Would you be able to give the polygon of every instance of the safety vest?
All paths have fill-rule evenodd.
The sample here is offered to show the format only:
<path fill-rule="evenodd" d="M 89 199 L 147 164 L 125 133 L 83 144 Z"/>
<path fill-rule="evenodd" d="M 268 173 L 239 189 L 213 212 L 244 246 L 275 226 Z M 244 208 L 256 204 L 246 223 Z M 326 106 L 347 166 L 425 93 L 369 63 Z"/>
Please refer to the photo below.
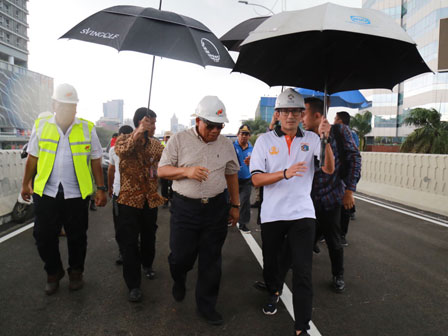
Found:
<path fill-rule="evenodd" d="M 94 124 L 91 122 L 80 118 L 81 123 L 74 123 L 69 136 L 70 147 L 76 175 L 82 197 L 84 199 L 93 193 L 93 187 L 90 158 L 91 148 L 91 135 Z M 34 192 L 39 195 L 42 196 L 46 184 L 52 172 L 60 136 L 55 123 L 48 122 L 53 117 L 44 117 L 35 120 L 35 127 L 39 150 L 38 154 L 37 173 L 34 180 Z"/>

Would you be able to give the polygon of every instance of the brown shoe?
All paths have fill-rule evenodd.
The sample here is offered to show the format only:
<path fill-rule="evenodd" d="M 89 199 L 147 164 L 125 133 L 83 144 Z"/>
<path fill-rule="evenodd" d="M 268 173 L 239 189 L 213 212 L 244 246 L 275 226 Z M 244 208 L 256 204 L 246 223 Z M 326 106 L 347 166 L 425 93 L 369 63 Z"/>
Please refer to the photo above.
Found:
<path fill-rule="evenodd" d="M 84 284 L 83 279 L 83 275 L 82 271 L 77 270 L 73 270 L 69 272 L 69 288 L 71 291 L 75 291 L 80 289 L 82 288 Z"/>
<path fill-rule="evenodd" d="M 53 294 L 58 290 L 59 286 L 59 281 L 63 278 L 65 274 L 64 270 L 61 269 L 58 273 L 51 275 L 47 275 L 47 282 L 45 287 L 45 291 L 46 295 L 51 295 Z"/>

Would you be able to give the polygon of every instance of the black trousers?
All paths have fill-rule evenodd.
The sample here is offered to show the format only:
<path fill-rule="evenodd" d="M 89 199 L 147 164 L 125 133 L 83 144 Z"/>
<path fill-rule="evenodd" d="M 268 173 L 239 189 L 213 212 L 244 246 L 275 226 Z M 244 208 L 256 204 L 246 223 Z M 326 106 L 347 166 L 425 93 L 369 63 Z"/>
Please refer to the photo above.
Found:
<path fill-rule="evenodd" d="M 156 223 L 157 220 L 158 208 L 149 208 L 147 202 L 143 209 L 127 206 L 122 204 L 118 204 L 118 210 L 119 214 L 118 218 L 117 237 L 123 260 L 123 276 L 128 289 L 139 288 L 141 283 L 141 266 L 151 268 L 155 257 L 155 252 L 156 232 L 158 227 Z"/>
<path fill-rule="evenodd" d="M 341 223 L 340 221 L 341 229 L 341 235 L 345 237 L 347 235 L 348 231 L 349 223 L 351 219 L 351 214 L 356 212 L 355 206 L 354 206 L 350 209 L 345 209 L 343 205 L 341 208 Z"/>
<path fill-rule="evenodd" d="M 293 303 L 295 318 L 295 326 L 296 330 L 305 330 L 309 329 L 309 321 L 311 320 L 313 291 L 312 288 L 312 254 L 315 231 L 315 220 L 310 218 L 304 218 L 299 220 L 270 222 L 261 224 L 263 259 L 264 263 L 263 276 L 269 292 L 272 294 L 282 290 L 285 274 L 280 274 L 280 268 L 279 257 L 283 248 L 288 245 L 290 260 L 284 263 L 292 265 L 293 273 Z"/>
<path fill-rule="evenodd" d="M 250 199 L 252 188 L 251 180 L 249 179 L 247 180 L 239 180 L 239 186 L 240 208 L 240 212 L 239 223 L 246 226 L 249 224 L 250 220 Z"/>
<path fill-rule="evenodd" d="M 161 178 L 160 180 L 161 182 L 161 192 L 162 196 L 170 200 L 172 197 L 172 182 L 174 181 L 170 180 Z"/>
<path fill-rule="evenodd" d="M 118 230 L 118 224 L 119 218 L 118 216 L 119 212 L 117 198 L 119 197 L 113 194 L 112 197 L 112 211 L 114 228 L 115 234 L 115 238 L 118 245 L 118 238 L 117 234 Z M 120 248 L 119 246 L 120 254 L 121 252 Z"/>
<path fill-rule="evenodd" d="M 83 272 L 87 247 L 88 214 L 89 196 L 85 199 L 80 198 L 64 199 L 63 193 L 58 193 L 55 199 L 45 195 L 41 196 L 33 193 L 33 198 L 35 210 L 35 222 L 33 232 L 39 254 L 44 263 L 44 268 L 49 275 L 54 275 L 64 268 L 61 259 L 59 249 L 59 236 L 62 227 L 65 229 L 68 249 L 69 265 L 68 272 L 74 270 Z"/>
<path fill-rule="evenodd" d="M 198 257 L 198 276 L 196 286 L 196 301 L 198 309 L 203 312 L 209 312 L 214 310 L 217 302 L 221 276 L 221 266 L 222 262 L 221 251 L 227 235 L 227 223 L 229 208 L 224 193 L 210 203 L 205 205 L 198 202 L 192 202 L 181 198 L 174 193 L 170 210 L 171 216 L 170 248 L 171 252 L 168 258 L 172 277 L 175 282 L 185 283 L 187 274 L 193 267 Z"/>
<path fill-rule="evenodd" d="M 332 272 L 333 276 L 344 275 L 343 259 L 344 260 L 343 248 L 341 244 L 341 228 L 340 224 L 341 214 L 341 207 L 337 206 L 336 208 L 329 210 L 316 209 L 316 217 L 317 221 L 316 234 L 316 242 L 317 244 L 317 239 L 323 235 L 325 239 L 331 262 Z"/>

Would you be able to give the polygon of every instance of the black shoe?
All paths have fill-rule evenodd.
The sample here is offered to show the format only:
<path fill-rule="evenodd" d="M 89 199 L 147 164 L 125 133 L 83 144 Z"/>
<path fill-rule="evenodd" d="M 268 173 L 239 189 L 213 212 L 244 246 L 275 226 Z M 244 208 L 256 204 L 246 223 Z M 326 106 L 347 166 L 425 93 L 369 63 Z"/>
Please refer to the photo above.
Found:
<path fill-rule="evenodd" d="M 332 285 L 333 290 L 338 293 L 340 293 L 344 292 L 345 288 L 345 284 L 344 280 L 343 275 L 339 275 L 337 276 L 333 276 Z"/>
<path fill-rule="evenodd" d="M 253 287 L 259 290 L 263 291 L 267 291 L 267 287 L 265 283 L 261 281 L 255 281 L 255 284 L 254 282 Z"/>
<path fill-rule="evenodd" d="M 97 208 L 95 202 L 91 202 L 90 205 L 90 210 L 93 211 L 97 211 Z"/>
<path fill-rule="evenodd" d="M 315 254 L 319 254 L 321 252 L 319 246 L 316 244 L 318 243 L 316 243 L 313 248 L 313 251 Z"/>
<path fill-rule="evenodd" d="M 280 297 L 279 295 L 275 294 L 271 295 L 270 296 L 268 302 L 264 305 L 263 310 L 262 308 L 264 314 L 269 315 L 273 315 L 277 313 L 277 305 L 279 301 Z"/>
<path fill-rule="evenodd" d="M 123 263 L 123 259 L 121 253 L 119 253 L 118 256 L 117 260 L 115 262 L 116 265 L 122 265 Z"/>
<path fill-rule="evenodd" d="M 251 232 L 247 227 L 246 225 L 240 225 L 239 228 L 239 230 L 243 233 L 249 234 Z"/>
<path fill-rule="evenodd" d="M 223 321 L 222 315 L 215 310 L 208 312 L 203 312 L 199 310 L 198 311 L 199 315 L 208 323 L 212 325 L 220 325 L 224 322 Z"/>
<path fill-rule="evenodd" d="M 347 247 L 349 245 L 346 240 L 345 236 L 341 236 L 341 244 L 343 247 Z"/>
<path fill-rule="evenodd" d="M 355 220 L 356 219 L 355 214 L 353 211 L 351 214 L 350 212 L 350 218 L 351 220 Z"/>
<path fill-rule="evenodd" d="M 152 280 L 156 278 L 156 274 L 154 270 L 150 267 L 143 267 L 143 272 L 146 278 L 150 279 L 151 280 Z"/>
<path fill-rule="evenodd" d="M 174 298 L 177 302 L 179 302 L 183 301 L 185 297 L 186 291 L 185 283 L 175 282 L 172 288 L 172 294 Z"/>
<path fill-rule="evenodd" d="M 73 270 L 69 271 L 69 290 L 74 291 L 76 291 L 82 289 L 84 285 L 83 276 L 83 272 L 79 270 Z"/>
<path fill-rule="evenodd" d="M 46 295 L 51 295 L 55 293 L 58 290 L 59 286 L 59 281 L 64 277 L 65 273 L 65 271 L 61 269 L 61 270 L 56 273 L 57 274 L 47 275 L 47 282 L 45 287 L 45 291 Z"/>
<path fill-rule="evenodd" d="M 301 336 L 310 336 L 310 334 L 305 330 L 303 331 L 298 335 Z M 297 336 L 297 334 L 295 331 L 293 335 L 296 336 Z"/>
<path fill-rule="evenodd" d="M 141 302 L 142 300 L 142 292 L 140 288 L 133 288 L 135 289 L 131 289 L 129 293 L 128 300 L 131 302 Z"/>

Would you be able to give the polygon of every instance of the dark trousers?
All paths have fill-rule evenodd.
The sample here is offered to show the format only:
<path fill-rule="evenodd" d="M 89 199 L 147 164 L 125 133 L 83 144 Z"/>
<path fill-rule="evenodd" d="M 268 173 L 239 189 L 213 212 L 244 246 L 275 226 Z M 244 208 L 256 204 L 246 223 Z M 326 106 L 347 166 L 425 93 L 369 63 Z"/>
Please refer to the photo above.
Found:
<path fill-rule="evenodd" d="M 162 196 L 170 200 L 172 197 L 172 180 L 164 179 L 162 178 L 160 179 L 161 183 L 161 192 Z"/>
<path fill-rule="evenodd" d="M 261 231 L 263 246 L 263 259 L 264 263 L 263 276 L 269 292 L 273 294 L 281 291 L 283 287 L 284 277 L 280 272 L 279 257 L 283 248 L 285 248 L 285 239 L 287 242 L 291 261 L 284 264 L 292 264 L 293 274 L 293 303 L 295 318 L 295 326 L 296 330 L 305 330 L 309 329 L 309 321 L 311 320 L 313 292 L 312 287 L 312 254 L 315 231 L 315 220 L 310 218 L 304 218 L 299 220 L 270 222 L 261 224 Z"/>
<path fill-rule="evenodd" d="M 215 309 L 220 286 L 222 258 L 221 252 L 227 233 L 227 223 L 229 207 L 223 193 L 207 205 L 181 198 L 174 192 L 171 209 L 171 218 L 170 246 L 171 252 L 168 258 L 172 277 L 175 282 L 185 283 L 187 274 L 193 267 L 198 257 L 198 276 L 196 286 L 196 301 L 198 309 L 203 312 L 209 312 Z"/>
<path fill-rule="evenodd" d="M 336 208 L 329 210 L 320 210 L 316 209 L 316 217 L 317 221 L 316 232 L 316 242 L 317 244 L 317 239 L 323 235 L 325 239 L 331 262 L 332 272 L 333 276 L 344 275 L 343 261 L 344 257 L 343 252 L 343 248 L 341 244 L 341 228 L 340 224 L 341 214 L 341 207 L 337 206 Z"/>
<path fill-rule="evenodd" d="M 147 202 L 143 209 L 127 206 L 122 204 L 118 204 L 119 218 L 118 217 L 117 237 L 123 259 L 123 276 L 128 289 L 139 288 L 141 283 L 141 267 L 152 267 L 155 255 L 155 246 L 157 226 L 156 222 L 158 210 L 157 208 L 149 208 Z"/>
<path fill-rule="evenodd" d="M 351 218 L 351 214 L 356 212 L 355 207 L 354 205 L 353 208 L 349 209 L 345 209 L 343 205 L 341 208 L 341 223 L 340 221 L 341 229 L 341 235 L 345 237 L 347 235 L 348 231 L 349 223 Z"/>
<path fill-rule="evenodd" d="M 240 180 L 239 182 L 239 186 L 240 208 L 240 212 L 239 223 L 246 226 L 249 224 L 250 218 L 250 198 L 252 189 L 251 180 L 249 179 L 247 180 Z"/>
<path fill-rule="evenodd" d="M 74 270 L 83 272 L 87 246 L 88 213 L 89 197 L 85 199 L 80 198 L 64 199 L 63 193 L 58 193 L 57 197 L 53 198 L 45 195 L 41 196 L 33 193 L 33 198 L 35 210 L 35 222 L 33 232 L 39 254 L 45 264 L 44 268 L 49 275 L 54 275 L 64 268 L 61 259 L 59 249 L 59 236 L 62 227 L 65 229 L 68 249 L 69 265 L 68 272 Z"/>
<path fill-rule="evenodd" d="M 118 238 L 117 234 L 118 228 L 118 222 L 119 218 L 118 216 L 119 212 L 117 198 L 118 200 L 118 196 L 114 195 L 112 195 L 112 211 L 114 228 L 115 234 L 115 238 L 118 245 Z M 121 252 L 120 248 L 119 246 L 120 254 Z"/>

